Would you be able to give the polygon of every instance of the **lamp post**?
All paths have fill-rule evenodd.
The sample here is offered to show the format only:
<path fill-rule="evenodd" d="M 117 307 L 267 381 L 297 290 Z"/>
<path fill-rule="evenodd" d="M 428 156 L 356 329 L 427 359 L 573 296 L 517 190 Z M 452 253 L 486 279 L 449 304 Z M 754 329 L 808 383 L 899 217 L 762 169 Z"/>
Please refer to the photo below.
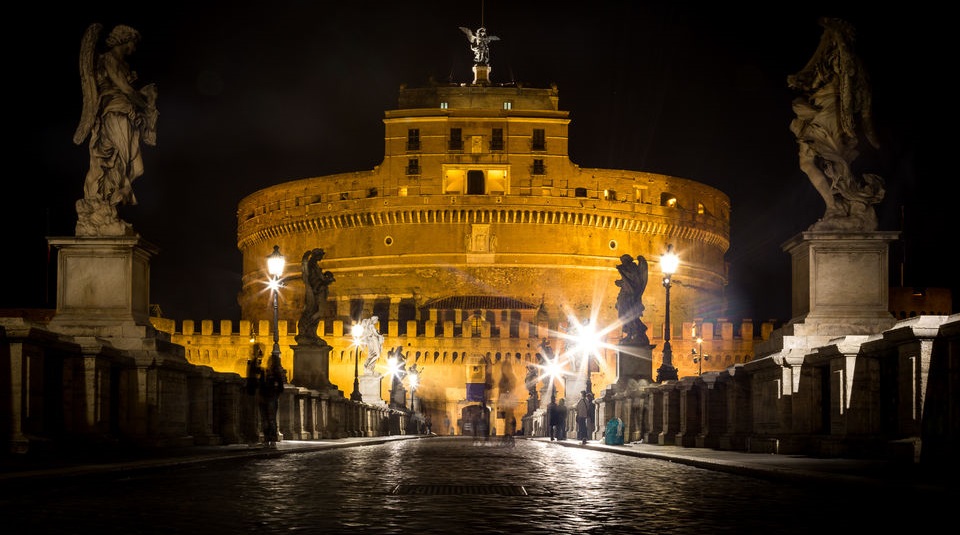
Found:
<path fill-rule="evenodd" d="M 702 374 L 702 361 L 709 360 L 709 356 L 703 354 L 702 349 L 702 344 L 703 340 L 702 337 L 698 337 L 696 340 L 699 349 L 692 349 L 694 363 L 698 363 L 698 376 Z"/>
<path fill-rule="evenodd" d="M 281 278 L 285 265 L 285 257 L 280 253 L 278 245 L 274 245 L 273 251 L 267 258 L 267 262 L 268 272 L 271 277 L 268 286 L 271 290 L 273 294 L 273 348 L 271 356 L 279 365 L 281 352 L 280 351 L 278 326 L 279 322 L 278 315 L 278 303 L 279 289 L 283 286 Z"/>
<path fill-rule="evenodd" d="M 267 257 L 267 269 L 270 276 L 268 287 L 273 295 L 273 348 L 270 359 L 265 370 L 255 369 L 257 387 L 260 394 L 259 404 L 263 428 L 264 439 L 268 447 L 275 447 L 281 436 L 278 423 L 279 403 L 286 381 L 286 371 L 282 368 L 279 340 L 279 289 L 283 285 L 282 276 L 285 265 L 285 259 L 279 250 L 279 246 L 275 244 L 273 252 Z"/>
<path fill-rule="evenodd" d="M 360 338 L 363 332 L 362 324 L 356 323 L 351 328 L 351 333 L 353 340 L 355 359 L 354 379 L 353 390 L 349 398 L 353 401 L 362 402 L 362 395 L 359 388 L 358 369 L 358 363 L 360 351 Z"/>
<path fill-rule="evenodd" d="M 599 343 L 597 338 L 597 334 L 590 320 L 587 320 L 582 323 L 577 338 L 577 345 L 583 355 L 583 365 L 585 369 L 586 375 L 585 387 L 588 395 L 592 400 L 593 397 L 590 364 L 591 355 L 595 353 L 599 347 Z"/>
<path fill-rule="evenodd" d="M 411 404 L 410 408 L 411 412 L 416 413 L 415 398 L 415 392 L 418 385 L 419 379 L 419 370 L 417 370 L 415 363 L 409 373 L 409 383 L 411 391 Z"/>
<path fill-rule="evenodd" d="M 670 292 L 672 275 L 676 272 L 679 264 L 679 258 L 673 251 L 673 244 L 668 244 L 667 251 L 661 256 L 660 264 L 663 275 L 663 285 L 665 288 L 665 323 L 664 336 L 663 359 L 662 366 L 658 369 L 656 382 L 661 382 L 667 380 L 678 380 L 678 370 L 672 364 L 672 351 L 670 343 L 671 335 L 670 310 Z"/>

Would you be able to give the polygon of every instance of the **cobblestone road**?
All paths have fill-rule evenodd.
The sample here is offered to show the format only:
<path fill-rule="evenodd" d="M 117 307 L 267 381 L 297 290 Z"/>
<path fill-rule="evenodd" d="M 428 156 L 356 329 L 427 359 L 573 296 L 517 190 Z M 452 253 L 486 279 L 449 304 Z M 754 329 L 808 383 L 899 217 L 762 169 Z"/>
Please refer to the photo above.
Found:
<path fill-rule="evenodd" d="M 851 484 L 822 485 L 790 484 L 713 471 L 657 459 L 639 458 L 531 440 L 517 440 L 513 447 L 461 438 L 433 438 L 319 451 L 291 453 L 277 457 L 211 461 L 196 465 L 17 482 L 1 487 L 0 508 L 8 524 L 16 520 L 18 533 L 165 533 L 658 533 L 861 533 L 875 529 L 884 531 L 937 520 L 930 496 Z"/>

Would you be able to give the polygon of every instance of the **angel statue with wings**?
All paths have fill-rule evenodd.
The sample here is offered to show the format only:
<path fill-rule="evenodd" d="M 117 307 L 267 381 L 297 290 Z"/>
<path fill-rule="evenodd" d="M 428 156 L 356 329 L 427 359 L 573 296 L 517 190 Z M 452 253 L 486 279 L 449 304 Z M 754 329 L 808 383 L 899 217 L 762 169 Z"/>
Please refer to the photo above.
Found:
<path fill-rule="evenodd" d="M 488 36 L 485 27 L 480 27 L 475 34 L 468 27 L 459 27 L 466 34 L 471 45 L 471 49 L 474 54 L 474 63 L 477 65 L 489 65 L 489 41 L 498 41 L 499 37 L 491 35 Z"/>
<path fill-rule="evenodd" d="M 81 42 L 80 67 L 83 107 L 80 122 L 73 136 L 74 143 L 78 145 L 89 137 L 89 166 L 84 185 L 84 197 L 77 202 L 78 221 L 76 229 L 77 235 L 128 235 L 134 233 L 129 225 L 118 218 L 116 208 L 118 204 L 137 204 L 132 189 L 132 182 L 144 173 L 140 144 L 156 145 L 156 125 L 158 114 L 156 103 L 158 92 L 155 84 L 149 84 L 138 90 L 133 85 L 137 80 L 137 73 L 130 68 L 126 58 L 135 51 L 141 37 L 138 31 L 126 25 L 118 25 L 111 30 L 105 40 L 106 50 L 98 52 L 97 47 L 103 25 L 95 22 L 87 28 Z"/>
<path fill-rule="evenodd" d="M 643 324 L 641 318 L 645 309 L 641 299 L 648 281 L 648 263 L 642 255 L 637 255 L 636 262 L 628 253 L 620 256 L 621 263 L 616 267 L 622 278 L 615 281 L 615 285 L 620 289 L 616 302 L 616 307 L 625 337 L 620 344 L 641 347 L 649 346 L 649 340 L 646 334 L 647 326 Z"/>
<path fill-rule="evenodd" d="M 360 324 L 362 328 L 361 333 L 358 339 L 359 344 L 364 345 L 367 350 L 367 357 L 363 365 L 367 373 L 374 374 L 375 367 L 381 353 L 384 338 L 377 328 L 378 316 L 373 316 L 361 320 Z"/>

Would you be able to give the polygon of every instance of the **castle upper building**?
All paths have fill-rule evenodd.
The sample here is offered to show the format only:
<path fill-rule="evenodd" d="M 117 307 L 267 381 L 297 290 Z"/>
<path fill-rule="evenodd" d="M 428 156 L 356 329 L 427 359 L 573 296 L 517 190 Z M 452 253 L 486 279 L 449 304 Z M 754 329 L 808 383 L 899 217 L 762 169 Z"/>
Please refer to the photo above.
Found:
<path fill-rule="evenodd" d="M 722 309 L 726 274 L 724 255 L 729 245 L 729 197 L 720 191 L 691 180 L 645 172 L 580 167 L 568 158 L 569 112 L 560 110 L 558 88 L 540 89 L 477 83 L 400 89 L 398 109 L 385 112 L 385 153 L 383 163 L 375 169 L 286 182 L 251 194 L 240 202 L 238 212 L 238 246 L 243 255 L 242 318 L 269 318 L 263 299 L 264 259 L 277 244 L 288 259 L 289 284 L 281 308 L 283 317 L 296 318 L 302 309 L 304 288 L 298 276 L 301 253 L 318 247 L 324 249 L 323 269 L 331 271 L 337 280 L 330 286 L 331 320 L 355 321 L 376 314 L 381 321 L 398 320 L 403 331 L 408 320 L 423 319 L 438 304 L 471 302 L 465 313 L 479 312 L 505 337 L 538 310 L 554 326 L 571 314 L 606 324 L 616 321 L 617 265 L 622 254 L 642 255 L 650 262 L 651 282 L 644 295 L 646 324 L 662 322 L 664 293 L 659 285 L 659 258 L 671 243 L 681 259 L 670 310 L 677 324 L 695 317 L 717 317 Z M 490 311 L 510 303 L 499 316 Z M 449 308 L 438 313 L 454 316 Z"/>

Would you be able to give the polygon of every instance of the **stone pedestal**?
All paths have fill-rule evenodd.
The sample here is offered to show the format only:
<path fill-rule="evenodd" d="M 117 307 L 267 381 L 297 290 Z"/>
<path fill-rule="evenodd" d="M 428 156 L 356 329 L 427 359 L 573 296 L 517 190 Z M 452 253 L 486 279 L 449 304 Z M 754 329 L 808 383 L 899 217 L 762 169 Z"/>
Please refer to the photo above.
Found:
<path fill-rule="evenodd" d="M 329 382 L 329 353 L 333 348 L 325 344 L 301 344 L 293 346 L 293 369 L 290 381 L 298 386 L 318 391 L 341 390 L 338 386 Z"/>
<path fill-rule="evenodd" d="M 401 386 L 394 385 L 390 392 L 390 400 L 389 407 L 397 409 L 406 409 L 407 390 Z"/>
<path fill-rule="evenodd" d="M 899 232 L 845 232 L 805 231 L 784 243 L 782 247 L 792 257 L 792 318 L 788 324 L 772 334 L 770 339 L 756 346 L 755 352 L 758 357 L 784 350 L 799 352 L 824 345 L 835 337 L 851 335 L 865 335 L 882 332 L 895 325 L 895 319 L 889 312 L 889 244 L 898 238 Z"/>
<path fill-rule="evenodd" d="M 149 322 L 150 258 L 160 250 L 133 234 L 132 236 L 79 237 L 50 237 L 47 242 L 58 249 L 57 296 L 56 314 L 49 324 L 51 330 L 72 336 L 108 339 L 113 346 L 122 349 L 155 349 L 149 340 L 156 338 L 157 333 Z"/>
<path fill-rule="evenodd" d="M 367 372 L 359 376 L 359 387 L 363 402 L 372 405 L 387 406 L 381 396 L 381 387 L 383 375 L 375 372 Z"/>
<path fill-rule="evenodd" d="M 475 64 L 472 68 L 474 75 L 473 85 L 490 85 L 490 80 L 489 76 L 492 69 L 487 65 Z"/>
<path fill-rule="evenodd" d="M 648 382 L 653 380 L 652 353 L 653 345 L 640 346 L 619 346 L 618 352 L 617 367 L 617 378 L 616 383 L 619 385 L 625 385 L 631 379 L 635 380 L 646 379 Z"/>

